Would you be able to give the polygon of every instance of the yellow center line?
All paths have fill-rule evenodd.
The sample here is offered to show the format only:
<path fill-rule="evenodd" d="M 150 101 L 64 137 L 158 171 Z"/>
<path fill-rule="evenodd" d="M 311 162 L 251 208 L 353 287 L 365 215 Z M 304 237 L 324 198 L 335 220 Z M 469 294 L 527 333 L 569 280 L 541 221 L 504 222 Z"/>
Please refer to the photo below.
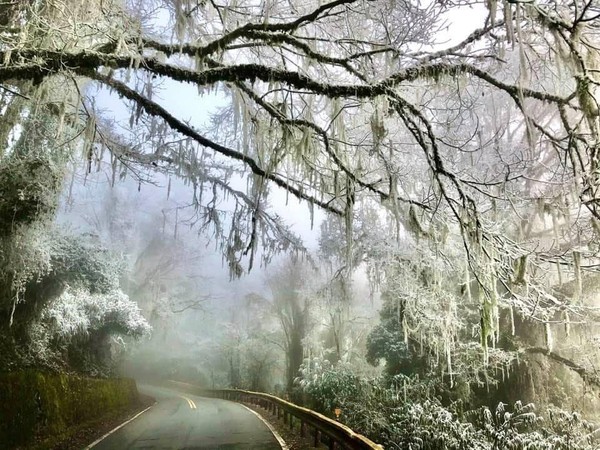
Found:
<path fill-rule="evenodd" d="M 179 397 L 184 399 L 187 401 L 190 408 L 191 409 L 197 409 L 197 407 L 194 401 L 182 395 L 179 395 Z"/>

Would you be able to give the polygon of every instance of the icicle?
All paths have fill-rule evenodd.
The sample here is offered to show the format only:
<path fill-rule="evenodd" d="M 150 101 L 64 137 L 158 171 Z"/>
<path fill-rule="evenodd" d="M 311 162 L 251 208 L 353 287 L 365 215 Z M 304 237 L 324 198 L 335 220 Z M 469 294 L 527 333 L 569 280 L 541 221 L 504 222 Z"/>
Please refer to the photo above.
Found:
<path fill-rule="evenodd" d="M 569 311 L 565 311 L 565 332 L 567 337 L 570 337 L 570 316 L 568 312 Z"/>
<path fill-rule="evenodd" d="M 495 318 L 495 323 L 494 327 L 495 327 L 495 342 L 494 349 L 499 342 L 500 336 L 500 319 L 499 308 L 497 303 L 496 301 L 494 314 Z"/>
<path fill-rule="evenodd" d="M 552 352 L 553 347 L 553 343 L 551 331 L 550 324 L 549 322 L 545 322 L 545 337 L 548 353 Z"/>
<path fill-rule="evenodd" d="M 511 331 L 511 335 L 514 336 L 516 335 L 515 326 L 515 322 L 513 305 L 511 304 L 509 308 L 510 315 Z"/>
<path fill-rule="evenodd" d="M 473 300 L 471 288 L 470 272 L 469 261 L 469 257 L 467 253 L 465 251 L 465 285 L 467 296 L 467 298 L 471 303 Z"/>
<path fill-rule="evenodd" d="M 575 282 L 576 289 L 574 297 L 575 302 L 580 302 L 582 298 L 582 287 L 581 264 L 581 253 L 577 251 L 573 251 L 574 272 Z"/>
<path fill-rule="evenodd" d="M 111 167 L 112 171 L 111 176 L 111 187 L 114 188 L 115 186 L 116 181 L 117 165 L 117 157 L 113 154 L 111 152 Z"/>
<path fill-rule="evenodd" d="M 16 310 L 17 303 L 19 302 L 19 293 L 17 290 L 17 294 L 16 292 L 13 303 L 11 310 L 10 318 L 9 323 L 9 327 L 12 327 L 14 319 L 14 315 Z"/>
<path fill-rule="evenodd" d="M 452 367 L 451 352 L 450 345 L 448 344 L 446 345 L 447 361 L 447 368 L 450 379 L 450 388 L 454 388 L 453 372 Z"/>

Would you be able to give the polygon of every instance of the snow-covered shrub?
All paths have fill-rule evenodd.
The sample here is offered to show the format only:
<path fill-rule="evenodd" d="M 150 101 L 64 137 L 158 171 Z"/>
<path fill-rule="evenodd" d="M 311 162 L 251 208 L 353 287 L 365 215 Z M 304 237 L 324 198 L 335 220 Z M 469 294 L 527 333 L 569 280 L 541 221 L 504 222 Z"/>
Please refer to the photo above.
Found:
<path fill-rule="evenodd" d="M 96 375 L 105 375 L 111 371 L 116 350 L 122 350 L 126 342 L 120 337 L 127 336 L 135 339 L 150 333 L 150 326 L 142 314 L 137 304 L 121 291 L 117 290 L 101 293 L 92 293 L 81 287 L 67 287 L 60 296 L 45 306 L 39 319 L 30 324 L 29 330 L 31 339 L 29 351 L 34 361 L 50 366 L 68 367 L 72 369 Z"/>
<path fill-rule="evenodd" d="M 136 338 L 149 334 L 151 327 L 142 315 L 138 305 L 119 289 L 113 289 L 106 292 L 92 292 L 81 284 L 73 287 L 69 286 L 60 295 L 45 306 L 39 319 L 31 325 L 31 350 L 37 360 L 62 365 L 67 365 L 72 369 L 96 375 L 105 375 L 111 371 L 116 351 L 115 346 L 122 349 L 126 342 L 120 337 L 125 336 Z"/>
<path fill-rule="evenodd" d="M 61 367 L 98 374 L 107 373 L 114 355 L 115 337 L 124 336 L 136 338 L 148 333 L 150 328 L 136 303 L 120 290 L 120 280 L 123 270 L 123 264 L 120 258 L 110 253 L 92 236 L 76 236 L 38 222 L 33 225 L 19 227 L 11 236 L 0 238 L 0 264 L 1 310 L 9 317 L 12 325 L 7 331 L 17 343 L 23 356 L 19 365 L 42 365 L 56 368 Z"/>
<path fill-rule="evenodd" d="M 111 254 L 92 237 L 71 235 L 62 230 L 51 227 L 40 222 L 30 225 L 20 225 L 10 236 L 0 237 L 0 310 L 10 315 L 10 323 L 14 318 L 22 324 L 26 324 L 38 318 L 45 304 L 60 294 L 68 286 L 76 286 L 93 293 L 105 293 L 118 290 L 120 276 L 123 270 L 123 265 L 121 259 Z"/>
<path fill-rule="evenodd" d="M 147 322 L 141 314 L 139 307 L 133 302 L 121 290 L 100 294 L 91 294 L 85 289 L 68 287 L 62 295 L 46 307 L 42 314 L 41 321 L 47 323 L 51 331 L 55 336 L 66 339 L 78 334 L 86 334 L 103 328 L 115 333 L 138 337 L 148 333 L 150 328 Z"/>
<path fill-rule="evenodd" d="M 423 381 L 415 377 L 395 376 L 391 383 L 388 377 L 369 380 L 358 378 L 348 370 L 313 361 L 309 366 L 307 362 L 297 383 L 303 390 L 311 407 L 331 416 L 333 408 L 338 407 L 342 410 L 340 420 L 354 430 L 366 435 L 388 449 L 431 450 L 498 450 L 502 449 L 521 450 L 590 450 L 599 448 L 600 441 L 594 427 L 575 414 L 555 409 L 547 410 L 543 416 L 536 415 L 533 404 L 516 402 L 511 409 L 501 402 L 494 410 L 484 407 L 461 414 L 441 404 L 440 400 L 431 394 L 435 391 L 428 381 Z"/>
<path fill-rule="evenodd" d="M 316 358 L 310 361 L 305 361 L 300 370 L 301 378 L 297 379 L 297 383 L 310 400 L 311 407 L 330 415 L 335 408 L 344 408 L 346 404 L 360 399 L 365 397 L 364 389 L 368 389 L 363 380 L 352 372 L 350 368 L 342 365 L 333 367 L 329 361 Z"/>
<path fill-rule="evenodd" d="M 55 231 L 50 234 L 52 253 L 52 268 L 49 275 L 55 279 L 71 286 L 77 286 L 87 290 L 92 293 L 102 293 L 109 292 L 119 289 L 120 277 L 123 271 L 123 261 L 100 244 L 94 236 L 83 235 L 85 236 L 70 235 L 59 231 Z"/>

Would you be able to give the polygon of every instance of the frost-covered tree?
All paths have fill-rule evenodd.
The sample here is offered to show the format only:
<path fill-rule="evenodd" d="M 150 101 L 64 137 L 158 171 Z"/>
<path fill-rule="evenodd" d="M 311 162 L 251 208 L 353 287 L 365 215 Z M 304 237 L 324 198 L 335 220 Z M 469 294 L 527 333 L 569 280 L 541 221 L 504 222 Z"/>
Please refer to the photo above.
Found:
<path fill-rule="evenodd" d="M 270 273 L 267 283 L 272 297 L 272 310 L 278 322 L 284 337 L 282 346 L 285 352 L 286 370 L 286 386 L 288 393 L 292 391 L 295 379 L 298 375 L 300 367 L 305 357 L 304 346 L 309 333 L 312 296 L 310 290 L 310 273 L 312 269 L 306 262 L 296 258 L 290 258 L 275 270 Z"/>
<path fill-rule="evenodd" d="M 195 187 L 201 215 L 219 229 L 233 271 L 238 274 L 240 257 L 254 255 L 258 241 L 286 231 L 268 213 L 268 187 L 279 186 L 298 198 L 352 221 L 356 198 L 368 195 L 387 205 L 403 226 L 425 236 L 431 223 L 449 221 L 463 237 L 473 267 L 486 266 L 496 248 L 508 245 L 512 259 L 530 251 L 524 242 L 503 240 L 488 219 L 494 202 L 513 210 L 514 224 L 520 215 L 520 199 L 548 204 L 548 209 L 580 205 L 588 219 L 595 214 L 595 59 L 594 33 L 597 11 L 592 1 L 577 1 L 568 5 L 540 2 L 487 2 L 488 16 L 465 40 L 447 48 L 435 41 L 446 16 L 462 4 L 437 3 L 426 6 L 390 1 L 340 0 L 322 4 L 270 2 L 255 4 L 220 4 L 159 0 L 145 3 L 89 2 L 74 8 L 52 1 L 19 4 L 3 34 L 1 79 L 16 93 L 20 82 L 40 83 L 57 76 L 73 82 L 84 79 L 109 88 L 132 106 L 131 132 L 118 135 L 105 129 L 102 119 L 89 103 L 75 112 L 56 105 L 61 122 L 73 123 L 75 115 L 87 115 L 89 161 L 110 156 L 118 172 L 129 165 L 145 165 L 186 177 Z M 158 103 L 152 94 L 159 79 L 195 84 L 203 92 L 214 88 L 231 101 L 215 118 L 213 129 L 197 130 Z M 210 197 L 226 194 L 235 198 L 239 207 L 226 229 Z M 226 181 L 235 173 L 252 174 L 246 193 L 234 189 Z M 93 10 L 93 22 L 77 15 Z M 407 175 L 406 170 L 422 174 L 417 180 Z M 546 259 L 559 260 L 553 253 Z"/>
<path fill-rule="evenodd" d="M 472 303 L 477 314 L 465 323 L 484 350 L 498 344 L 503 329 L 517 333 L 522 316 L 544 328 L 546 347 L 552 347 L 553 323 L 590 320 L 584 282 L 597 265 L 600 210 L 598 156 L 599 125 L 597 101 L 599 8 L 594 0 L 434 2 L 420 4 L 390 0 L 336 0 L 329 2 L 199 2 L 184 0 L 70 2 L 47 0 L 17 3 L 3 13 L 0 34 L 0 79 L 3 95 L 1 139 L 10 157 L 10 139 L 19 135 L 22 118 L 36 119 L 40 110 L 54 118 L 56 137 L 77 134 L 90 170 L 97 162 L 110 161 L 113 180 L 129 175 L 143 182 L 151 169 L 188 180 L 193 190 L 192 203 L 198 223 L 211 229 L 234 277 L 240 275 L 260 257 L 267 263 L 274 252 L 302 246 L 269 206 L 269 190 L 279 187 L 306 204 L 310 215 L 316 206 L 341 219 L 348 267 L 371 260 L 374 279 L 385 282 L 401 269 L 418 276 L 427 274 L 428 305 L 442 294 L 448 306 L 432 305 L 447 321 L 456 302 Z M 194 127 L 158 98 L 161 80 L 171 86 L 194 84 L 200 95 L 223 98 L 226 102 L 206 127 Z M 104 87 L 126 103 L 132 114 L 122 131 L 96 107 L 84 87 Z M 446 46 L 441 34 L 451 14 L 466 13 L 472 5 L 486 14 L 461 41 Z M 376 240 L 355 239 L 362 206 L 369 204 L 388 225 Z M 456 323 L 443 328 L 454 343 Z M 555 288 L 570 284 L 569 295 L 558 295 Z M 409 270 L 401 264 L 407 257 L 419 266 Z M 224 209 L 222 199 L 227 197 L 234 208 Z M 447 290 L 445 273 L 454 274 Z"/>

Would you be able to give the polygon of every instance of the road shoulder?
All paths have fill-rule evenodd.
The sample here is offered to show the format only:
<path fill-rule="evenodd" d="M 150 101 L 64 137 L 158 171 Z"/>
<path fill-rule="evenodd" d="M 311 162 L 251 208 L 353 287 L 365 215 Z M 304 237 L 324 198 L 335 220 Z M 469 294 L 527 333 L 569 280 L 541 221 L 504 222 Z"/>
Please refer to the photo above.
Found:
<path fill-rule="evenodd" d="M 23 447 L 19 450 L 81 450 L 123 423 L 129 420 L 155 403 L 154 398 L 140 394 L 138 403 L 127 409 L 119 411 L 92 422 L 80 425 L 75 429 L 71 429 L 65 436 L 57 436 L 41 441 L 35 442 L 26 447 Z"/>
<path fill-rule="evenodd" d="M 284 424 L 283 420 L 277 418 L 268 411 L 258 406 L 252 404 L 238 403 L 242 405 L 258 414 L 264 421 L 268 422 L 271 426 L 284 441 L 288 450 L 315 450 L 312 440 L 309 436 L 301 437 L 298 427 L 296 425 L 292 431 L 288 425 Z M 317 448 L 326 448 L 323 444 Z"/>

